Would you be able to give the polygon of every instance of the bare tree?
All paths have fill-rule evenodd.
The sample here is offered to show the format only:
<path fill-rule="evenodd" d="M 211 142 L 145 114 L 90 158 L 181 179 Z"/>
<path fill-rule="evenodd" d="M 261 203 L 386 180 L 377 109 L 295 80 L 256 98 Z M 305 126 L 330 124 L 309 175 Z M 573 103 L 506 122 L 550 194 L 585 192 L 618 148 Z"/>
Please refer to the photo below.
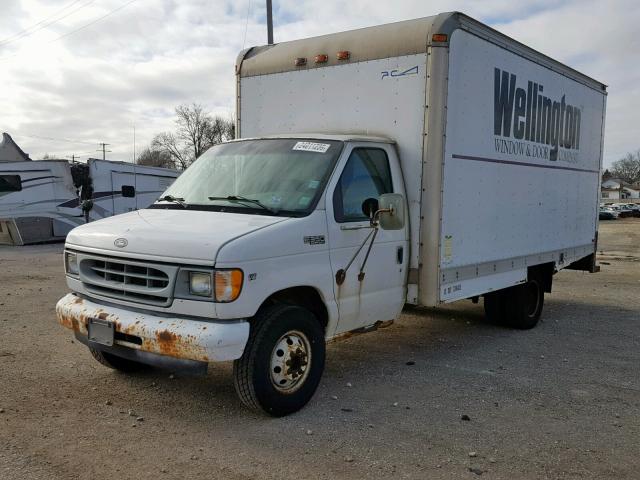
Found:
<path fill-rule="evenodd" d="M 151 144 L 151 150 L 155 152 L 162 152 L 169 156 L 178 168 L 185 169 L 196 159 L 212 146 L 235 137 L 235 127 L 232 119 L 226 120 L 218 116 L 213 117 L 200 105 L 194 103 L 190 105 L 183 104 L 176 107 L 176 133 L 164 132 L 155 136 Z"/>
<path fill-rule="evenodd" d="M 214 145 L 216 145 L 225 141 L 235 138 L 235 127 L 232 120 L 226 120 L 219 116 L 210 117 L 205 133 L 205 137 L 207 144 L 207 149 Z"/>
<path fill-rule="evenodd" d="M 207 140 L 207 131 L 210 127 L 212 121 L 210 115 L 205 111 L 201 105 L 193 103 L 191 106 L 184 104 L 176 107 L 177 138 L 183 142 L 192 152 L 191 156 L 195 161 L 209 146 Z"/>
<path fill-rule="evenodd" d="M 632 184 L 640 182 L 640 150 L 632 153 L 629 153 L 623 158 L 612 163 L 611 173 L 613 177 L 618 178 L 628 183 Z"/>
<path fill-rule="evenodd" d="M 166 168 L 175 168 L 176 166 L 171 156 L 168 152 L 162 150 L 154 149 L 148 147 L 141 152 L 136 161 L 137 164 L 142 165 L 159 167 Z"/>
<path fill-rule="evenodd" d="M 163 152 L 172 158 L 175 165 L 180 169 L 186 169 L 192 161 L 187 150 L 184 145 L 181 145 L 178 139 L 173 133 L 167 132 L 163 132 L 154 137 L 151 143 L 151 149 Z"/>

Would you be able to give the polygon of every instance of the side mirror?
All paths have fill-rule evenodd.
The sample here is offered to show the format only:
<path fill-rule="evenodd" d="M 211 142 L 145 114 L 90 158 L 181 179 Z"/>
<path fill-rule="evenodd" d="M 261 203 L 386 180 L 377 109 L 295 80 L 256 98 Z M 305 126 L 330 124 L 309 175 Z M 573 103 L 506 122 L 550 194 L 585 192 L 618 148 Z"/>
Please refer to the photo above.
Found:
<path fill-rule="evenodd" d="M 124 185 L 121 187 L 121 191 L 122 197 L 128 198 L 132 198 L 135 197 L 135 187 L 133 186 L 128 185 Z"/>
<path fill-rule="evenodd" d="M 362 202 L 362 211 L 364 215 L 368 218 L 372 218 L 379 209 L 379 201 L 374 198 L 368 198 Z"/>
<path fill-rule="evenodd" d="M 379 225 L 384 230 L 399 230 L 404 228 L 405 217 L 404 208 L 404 197 L 400 194 L 391 193 L 381 195 L 379 199 Z"/>

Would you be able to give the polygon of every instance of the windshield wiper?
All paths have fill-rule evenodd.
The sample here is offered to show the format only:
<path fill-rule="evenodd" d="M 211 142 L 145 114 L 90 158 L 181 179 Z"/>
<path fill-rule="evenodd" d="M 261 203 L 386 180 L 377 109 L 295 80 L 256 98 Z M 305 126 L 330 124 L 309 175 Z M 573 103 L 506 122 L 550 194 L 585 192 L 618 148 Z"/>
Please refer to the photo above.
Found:
<path fill-rule="evenodd" d="M 224 197 L 220 196 L 209 196 L 208 199 L 211 200 L 225 200 L 233 202 L 237 202 L 239 203 L 244 202 L 251 203 L 260 207 L 263 209 L 268 211 L 273 214 L 277 214 L 278 211 L 267 206 L 262 203 L 258 200 L 235 195 L 234 195 Z"/>
<path fill-rule="evenodd" d="M 165 196 L 158 199 L 160 201 L 166 201 L 178 204 L 184 208 L 187 208 L 187 206 L 185 202 L 184 203 L 184 198 L 180 197 L 176 197 L 172 195 L 165 195 Z"/>

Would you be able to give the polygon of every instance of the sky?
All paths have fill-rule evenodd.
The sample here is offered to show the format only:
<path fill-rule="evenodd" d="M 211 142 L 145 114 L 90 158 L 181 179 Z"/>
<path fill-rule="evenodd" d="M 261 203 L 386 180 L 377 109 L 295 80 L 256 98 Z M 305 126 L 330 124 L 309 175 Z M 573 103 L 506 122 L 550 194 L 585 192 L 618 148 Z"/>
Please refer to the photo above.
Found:
<path fill-rule="evenodd" d="M 108 159 L 130 161 L 134 158 L 134 129 L 136 152 L 148 146 L 155 133 L 174 129 L 174 107 L 183 103 L 199 103 L 213 113 L 230 119 L 234 113 L 235 78 L 234 66 L 237 53 L 245 47 L 266 44 L 265 0 L 0 0 L 0 131 L 7 132 L 35 160 L 47 153 L 55 157 L 100 157 L 99 142 L 109 143 Z M 605 168 L 628 152 L 640 149 L 640 37 L 637 33 L 640 22 L 640 3 L 636 0 L 484 0 L 480 1 L 434 0 L 273 0 L 275 42 L 279 42 L 458 10 L 608 85 L 604 162 Z"/>

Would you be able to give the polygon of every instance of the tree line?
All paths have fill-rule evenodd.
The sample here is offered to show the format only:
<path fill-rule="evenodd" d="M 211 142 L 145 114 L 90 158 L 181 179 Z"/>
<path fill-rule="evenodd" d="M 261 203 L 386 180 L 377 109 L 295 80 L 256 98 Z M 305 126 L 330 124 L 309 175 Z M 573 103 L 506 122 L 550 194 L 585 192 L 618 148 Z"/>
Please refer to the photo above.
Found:
<path fill-rule="evenodd" d="M 235 124 L 233 119 L 225 119 L 219 116 L 214 116 L 207 112 L 202 105 L 194 103 L 190 105 L 183 104 L 176 107 L 175 131 L 163 132 L 155 135 L 149 146 L 143 150 L 137 158 L 136 163 L 143 165 L 154 166 L 184 170 L 194 161 L 211 147 L 228 140 L 235 138 Z"/>
<path fill-rule="evenodd" d="M 603 178 L 617 178 L 629 184 L 636 184 L 640 183 L 640 149 L 636 151 L 628 153 L 623 158 L 613 162 L 611 169 L 605 171 Z"/>

